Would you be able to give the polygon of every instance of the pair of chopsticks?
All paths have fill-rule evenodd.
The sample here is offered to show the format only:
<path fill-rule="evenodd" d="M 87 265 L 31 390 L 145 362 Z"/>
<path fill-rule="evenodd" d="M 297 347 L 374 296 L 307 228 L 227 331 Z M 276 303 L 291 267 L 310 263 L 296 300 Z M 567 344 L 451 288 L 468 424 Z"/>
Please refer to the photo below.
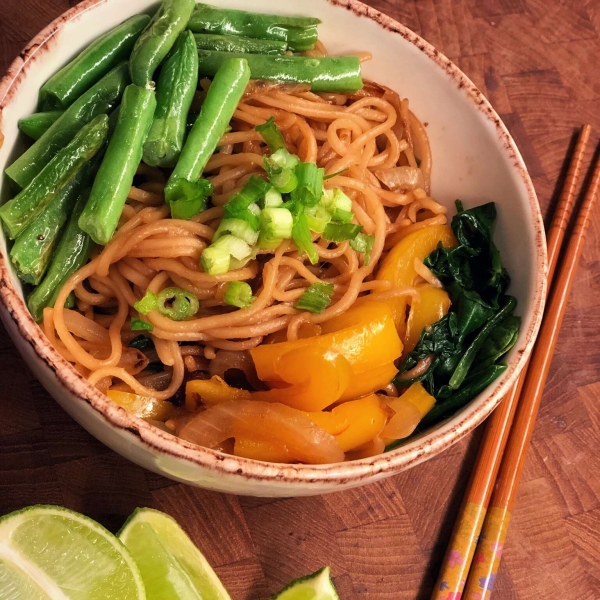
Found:
<path fill-rule="evenodd" d="M 581 130 L 547 237 L 549 269 L 548 278 L 548 303 L 538 338 L 531 357 L 516 383 L 490 418 L 460 512 L 449 543 L 437 583 L 432 594 L 432 600 L 489 600 L 498 568 L 516 495 L 552 358 L 595 202 L 600 188 L 600 160 L 596 161 L 591 181 L 578 214 L 557 274 L 556 270 L 567 227 L 572 214 L 586 150 L 592 129 L 586 124 Z"/>

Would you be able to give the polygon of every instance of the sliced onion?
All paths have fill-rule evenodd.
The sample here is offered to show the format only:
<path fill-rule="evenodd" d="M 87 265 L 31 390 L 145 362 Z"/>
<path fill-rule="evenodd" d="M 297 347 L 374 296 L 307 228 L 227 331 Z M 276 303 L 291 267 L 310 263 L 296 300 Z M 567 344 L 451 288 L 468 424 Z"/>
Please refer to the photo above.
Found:
<path fill-rule="evenodd" d="M 324 464 L 344 461 L 344 455 L 334 436 L 319 427 L 302 412 L 278 403 L 247 400 L 237 400 L 221 403 L 211 407 L 176 429 L 176 434 L 183 439 L 199 445 L 215 449 L 220 447 L 225 440 L 236 437 L 257 438 L 283 446 L 293 460 L 310 464 Z"/>
<path fill-rule="evenodd" d="M 419 168 L 412 167 L 406 166 L 395 167 L 384 169 L 380 169 L 374 172 L 377 178 L 392 191 L 400 193 L 406 193 L 420 188 L 424 188 L 425 184 L 422 172 Z"/>

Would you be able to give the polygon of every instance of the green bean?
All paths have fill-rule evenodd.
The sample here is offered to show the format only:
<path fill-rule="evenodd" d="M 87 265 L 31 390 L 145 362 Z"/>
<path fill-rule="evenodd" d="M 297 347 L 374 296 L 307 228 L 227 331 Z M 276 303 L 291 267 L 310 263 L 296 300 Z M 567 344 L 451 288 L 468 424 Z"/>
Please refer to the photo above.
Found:
<path fill-rule="evenodd" d="M 5 172 L 7 176 L 24 189 L 34 178 L 50 161 L 56 153 L 67 145 L 81 128 L 97 116 L 111 111 L 118 103 L 129 80 L 127 63 L 121 63 L 71 105 L 59 119 L 44 133 L 40 139 L 7 168 Z"/>
<path fill-rule="evenodd" d="M 190 132 L 178 161 L 165 188 L 165 196 L 168 203 L 190 199 L 184 189 L 197 183 L 208 161 L 214 152 L 233 115 L 249 81 L 250 73 L 247 61 L 243 58 L 235 58 L 223 62 L 215 73 L 200 112 Z"/>
<path fill-rule="evenodd" d="M 198 81 L 198 57 L 193 34 L 189 31 L 182 33 L 175 47 L 175 51 L 165 63 L 161 70 L 156 93 L 157 106 L 153 122 L 143 149 L 143 159 L 146 164 L 157 167 L 174 167 L 181 153 L 186 132 L 187 116 L 193 100 Z"/>
<path fill-rule="evenodd" d="M 56 120 L 62 116 L 64 111 L 51 111 L 35 113 L 27 117 L 19 119 L 18 124 L 18 128 L 29 137 L 34 140 L 38 140 L 52 125 Z"/>
<path fill-rule="evenodd" d="M 247 37 L 213 34 L 204 34 L 196 33 L 194 36 L 197 49 L 211 50 L 216 51 L 251 53 L 274 55 L 282 55 L 287 49 L 287 42 L 276 40 L 269 40 L 255 39 Z"/>
<path fill-rule="evenodd" d="M 361 89 L 363 85 L 359 58 L 355 56 L 328 57 L 274 56 L 268 56 L 256 54 L 233 53 L 199 50 L 199 75 L 212 77 L 223 62 L 233 57 L 247 59 L 250 69 L 252 79 L 262 79 L 279 81 L 289 83 L 309 83 L 313 92 L 328 92 L 351 93 Z"/>
<path fill-rule="evenodd" d="M 112 30 L 95 40 L 72 61 L 54 75 L 40 88 L 39 97 L 39 104 L 42 110 L 64 109 L 71 105 L 74 101 L 123 60 L 128 59 L 136 41 L 149 22 L 151 18 L 144 14 L 134 16 Z"/>
<path fill-rule="evenodd" d="M 35 285 L 39 284 L 49 264 L 54 249 L 59 239 L 61 231 L 81 191 L 82 184 L 88 183 L 91 170 L 88 163 L 80 170 L 75 178 L 68 184 L 63 189 L 41 213 L 17 238 L 11 250 L 10 255 L 21 279 L 26 282 Z"/>
<path fill-rule="evenodd" d="M 137 169 L 142 157 L 142 149 L 153 118 L 156 106 L 155 91 L 132 84 L 126 88 L 120 108 L 116 127 L 93 185 L 89 199 L 79 219 L 79 227 L 91 236 L 96 243 L 106 245 L 110 240 L 117 226 L 124 205 L 126 201 Z"/>
<path fill-rule="evenodd" d="M 196 7 L 188 25 L 189 29 L 195 32 L 206 32 L 227 35 L 239 35 L 259 39 L 279 40 L 287 42 L 291 50 L 300 51 L 312 49 L 316 43 L 318 35 L 317 26 L 320 22 L 319 19 L 307 17 L 291 17 L 247 12 L 241 10 L 221 9 L 200 3 Z"/>
<path fill-rule="evenodd" d="M 105 142 L 108 131 L 108 115 L 99 115 L 80 130 L 70 143 L 57 153 L 26 188 L 21 191 L 17 196 L 0 207 L 0 217 L 4 222 L 9 234 L 10 239 L 14 239 L 26 229 L 33 221 L 54 199 L 77 174 L 80 169 L 98 152 Z"/>
<path fill-rule="evenodd" d="M 78 219 L 86 203 L 90 192 L 89 187 L 79 196 L 64 232 L 57 247 L 47 272 L 40 285 L 33 291 L 28 300 L 28 307 L 36 322 L 42 321 L 44 307 L 54 306 L 58 293 L 70 275 L 86 263 L 94 246 L 90 236 L 81 230 L 78 225 Z"/>
<path fill-rule="evenodd" d="M 153 80 L 155 71 L 174 45 L 179 35 L 186 27 L 195 6 L 195 0 L 164 0 L 161 4 L 150 23 L 138 39 L 131 54 L 130 61 L 130 70 L 132 82 L 141 87 L 150 85 Z"/>

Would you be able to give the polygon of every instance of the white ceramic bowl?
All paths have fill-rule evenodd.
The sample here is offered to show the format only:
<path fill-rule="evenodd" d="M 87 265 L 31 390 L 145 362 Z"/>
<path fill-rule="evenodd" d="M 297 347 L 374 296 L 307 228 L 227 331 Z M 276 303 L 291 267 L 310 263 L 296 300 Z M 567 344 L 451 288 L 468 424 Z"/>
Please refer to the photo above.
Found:
<path fill-rule="evenodd" d="M 296 496 L 322 493 L 365 484 L 418 464 L 454 444 L 487 417 L 515 379 L 530 352 L 540 322 L 544 301 L 547 264 L 543 226 L 535 193 L 521 157 L 509 133 L 488 102 L 459 69 L 422 39 L 395 21 L 355 0 L 292 0 L 275 4 L 268 0 L 219 0 L 220 6 L 292 14 L 305 14 L 322 18 L 321 37 L 332 54 L 364 50 L 373 52 L 373 60 L 364 66 L 365 77 L 387 85 L 410 99 L 412 110 L 428 125 L 434 160 L 432 191 L 435 198 L 449 206 L 460 197 L 467 207 L 494 200 L 500 212 L 495 237 L 513 282 L 509 291 L 519 299 L 518 312 L 524 319 L 518 342 L 507 358 L 509 367 L 503 375 L 456 416 L 396 450 L 374 458 L 333 465 L 277 465 L 232 457 L 184 442 L 126 413 L 85 381 L 54 351 L 27 311 L 17 277 L 11 269 L 4 237 L 0 241 L 0 294 L 2 319 L 14 342 L 36 376 L 69 414 L 98 439 L 134 462 L 173 479 L 224 492 L 264 496 Z M 0 85 L 0 125 L 5 138 L 0 153 L 0 171 L 9 164 L 19 150 L 17 119 L 35 111 L 38 86 L 95 38 L 132 15 L 155 7 L 151 0 L 85 0 L 43 30 L 12 65 Z"/>

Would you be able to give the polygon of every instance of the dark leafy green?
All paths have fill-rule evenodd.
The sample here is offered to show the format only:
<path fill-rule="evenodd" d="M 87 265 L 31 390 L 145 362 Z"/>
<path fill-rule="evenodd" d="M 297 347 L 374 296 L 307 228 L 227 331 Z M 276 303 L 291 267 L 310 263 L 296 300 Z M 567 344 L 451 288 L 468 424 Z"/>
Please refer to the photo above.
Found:
<path fill-rule="evenodd" d="M 419 430 L 432 425 L 456 412 L 484 389 L 507 368 L 499 361 L 514 345 L 518 337 L 521 319 L 513 314 L 517 303 L 515 298 L 506 294 L 511 279 L 502 264 L 499 252 L 493 241 L 493 228 L 497 215 L 494 203 L 490 203 L 467 210 L 457 201 L 457 213 L 451 225 L 459 245 L 450 249 L 440 246 L 423 261 L 444 285 L 452 303 L 447 315 L 422 332 L 417 346 L 407 356 L 401 366 L 395 384 L 406 387 L 418 381 L 436 398 L 436 404 L 419 425 Z M 412 380 L 399 377 L 414 368 L 419 362 L 429 357 L 432 361 L 426 372 Z M 387 448 L 400 444 L 396 442 Z"/>

